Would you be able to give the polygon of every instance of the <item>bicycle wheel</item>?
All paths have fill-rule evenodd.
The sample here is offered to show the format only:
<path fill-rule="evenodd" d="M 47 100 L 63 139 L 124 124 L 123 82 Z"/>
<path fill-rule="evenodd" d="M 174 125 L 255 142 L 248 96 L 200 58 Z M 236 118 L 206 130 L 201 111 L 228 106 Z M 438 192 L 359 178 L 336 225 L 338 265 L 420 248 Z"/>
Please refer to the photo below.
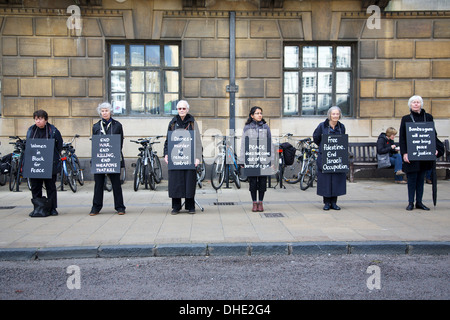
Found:
<path fill-rule="evenodd" d="M 134 181 L 133 188 L 134 186 L 134 191 L 138 191 L 140 183 L 141 183 L 141 177 L 142 163 L 142 159 L 140 158 L 138 158 L 136 164 L 136 166 L 134 172 Z"/>
<path fill-rule="evenodd" d="M 81 186 L 84 185 L 84 179 L 83 170 L 82 170 L 78 159 L 76 155 L 73 155 L 72 158 L 72 162 L 74 170 L 75 175 L 78 182 Z"/>
<path fill-rule="evenodd" d="M 7 176 L 6 174 L 0 173 L 0 186 L 2 186 L 6 184 Z"/>
<path fill-rule="evenodd" d="M 305 174 L 302 175 L 300 179 L 300 187 L 303 191 L 309 188 L 311 185 L 314 178 L 313 177 L 313 163 L 312 163 L 309 161 L 307 165 Z"/>
<path fill-rule="evenodd" d="M 18 162 L 15 160 L 11 162 L 11 167 L 9 175 L 9 190 L 12 191 L 13 191 L 16 185 L 17 180 L 18 168 Z"/>
<path fill-rule="evenodd" d="M 151 190 L 155 190 L 156 188 L 156 186 L 155 175 L 153 171 L 149 169 L 148 179 L 148 183 L 149 185 Z"/>
<path fill-rule="evenodd" d="M 121 167 L 120 176 L 120 180 L 121 184 L 125 184 L 124 183 L 126 179 L 126 167 L 124 166 L 125 167 Z"/>
<path fill-rule="evenodd" d="M 104 190 L 108 191 L 109 192 L 113 191 L 112 190 L 112 183 L 109 175 L 108 174 L 105 176 L 104 183 Z"/>
<path fill-rule="evenodd" d="M 224 175 L 225 177 L 224 171 L 225 167 L 224 166 L 224 161 L 222 157 L 223 156 L 218 156 L 214 161 L 211 172 L 211 184 L 215 190 L 219 190 L 222 185 L 224 181 Z"/>
<path fill-rule="evenodd" d="M 300 181 L 301 175 L 302 161 L 303 163 L 302 158 L 301 156 L 296 154 L 296 156 L 293 164 L 285 166 L 283 172 L 283 180 L 288 183 L 290 184 L 294 184 Z"/>
<path fill-rule="evenodd" d="M 71 163 L 69 162 L 64 162 L 66 163 L 67 173 L 67 180 L 71 190 L 75 193 L 77 190 L 77 186 L 76 177 Z"/>
<path fill-rule="evenodd" d="M 234 180 L 235 186 L 236 184 L 237 189 L 240 189 L 241 185 L 240 181 L 239 176 L 238 170 L 235 165 L 230 165 L 229 170 L 233 180 Z"/>
<path fill-rule="evenodd" d="M 148 189 L 148 186 L 150 181 L 149 177 L 150 173 L 149 169 L 150 169 L 148 164 L 142 166 L 142 179 L 141 183 L 143 183 L 145 187 L 145 189 Z"/>
<path fill-rule="evenodd" d="M 159 184 L 161 182 L 162 178 L 162 169 L 160 161 L 161 160 L 157 157 L 159 156 L 154 155 L 153 162 L 153 168 L 154 178 L 155 182 Z"/>

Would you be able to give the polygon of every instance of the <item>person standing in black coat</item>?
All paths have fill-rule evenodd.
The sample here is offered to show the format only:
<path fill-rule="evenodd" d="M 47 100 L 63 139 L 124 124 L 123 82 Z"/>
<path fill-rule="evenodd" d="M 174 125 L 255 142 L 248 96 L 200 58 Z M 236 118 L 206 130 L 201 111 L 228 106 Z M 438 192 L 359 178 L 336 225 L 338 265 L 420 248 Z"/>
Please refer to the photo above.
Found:
<path fill-rule="evenodd" d="M 326 120 L 318 125 L 313 134 L 313 140 L 319 147 L 317 162 L 317 194 L 324 197 L 323 198 L 324 205 L 323 210 L 330 210 L 328 209 L 340 210 L 340 208 L 337 204 L 337 197 L 346 194 L 346 173 L 322 173 L 322 151 L 321 146 L 322 134 L 345 134 L 346 130 L 344 125 L 339 121 L 342 116 L 341 109 L 336 106 L 332 106 L 328 111 Z"/>
<path fill-rule="evenodd" d="M 181 199 L 185 198 L 185 208 L 189 213 L 194 214 L 195 212 L 195 195 L 197 178 L 196 169 L 190 169 L 186 170 L 168 170 L 168 189 L 169 197 L 172 198 L 172 214 L 178 214 L 182 207 Z M 195 167 L 200 164 L 200 160 L 202 155 L 202 147 L 200 137 L 200 133 L 196 122 L 194 118 L 189 112 L 189 106 L 188 102 L 184 100 L 180 100 L 177 104 L 177 108 L 178 114 L 169 122 L 167 137 L 169 137 L 169 131 L 184 130 L 194 131 L 195 137 L 194 147 Z M 168 140 L 166 139 L 164 146 L 164 158 L 167 165 L 168 163 L 168 156 L 171 150 L 168 150 Z"/>
<path fill-rule="evenodd" d="M 51 215 L 58 215 L 57 209 L 57 200 L 56 177 L 60 167 L 60 155 L 63 145 L 63 140 L 60 132 L 56 127 L 48 122 L 48 113 L 44 110 L 38 110 L 33 113 L 35 124 L 28 129 L 26 139 L 55 139 L 52 172 L 52 179 L 38 179 L 32 178 L 30 179 L 31 189 L 33 199 L 40 198 L 42 197 L 42 187 L 44 183 L 45 185 L 47 197 L 52 203 Z"/>
<path fill-rule="evenodd" d="M 399 142 L 403 163 L 402 167 L 407 176 L 408 196 L 408 205 L 405 209 L 409 211 L 414 210 L 414 200 L 416 200 L 416 208 L 424 210 L 431 210 L 421 202 L 423 197 L 425 175 L 428 170 L 432 169 L 433 161 L 410 161 L 408 158 L 406 131 L 407 128 L 406 123 L 411 122 L 434 122 L 432 115 L 425 112 L 423 108 L 423 99 L 419 96 L 413 96 L 408 100 L 408 105 L 410 110 L 410 114 L 403 116 L 401 120 L 400 131 L 400 138 Z M 442 146 L 442 142 L 437 138 L 437 134 L 435 130 L 436 140 L 436 156 L 439 157 L 443 154 Z"/>
<path fill-rule="evenodd" d="M 95 135 L 107 135 L 118 134 L 121 138 L 121 149 L 122 151 L 124 137 L 122 124 L 111 117 L 113 110 L 111 104 L 107 102 L 102 102 L 97 108 L 97 113 L 103 118 L 93 125 L 92 134 Z M 94 174 L 94 191 L 93 204 L 90 213 L 91 216 L 95 216 L 99 213 L 103 206 L 104 183 L 106 178 L 106 174 Z M 120 173 L 116 173 L 114 174 L 108 174 L 111 181 L 113 192 L 115 210 L 121 215 L 125 214 L 125 208 L 120 178 Z M 123 163 L 123 156 L 121 151 L 121 160 Z"/>

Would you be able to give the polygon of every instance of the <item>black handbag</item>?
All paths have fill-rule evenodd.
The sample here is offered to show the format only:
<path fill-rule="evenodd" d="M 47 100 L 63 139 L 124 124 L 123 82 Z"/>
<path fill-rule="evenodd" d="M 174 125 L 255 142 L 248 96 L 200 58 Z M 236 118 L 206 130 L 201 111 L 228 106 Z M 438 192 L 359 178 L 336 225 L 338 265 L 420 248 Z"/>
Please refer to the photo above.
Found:
<path fill-rule="evenodd" d="M 52 204 L 51 200 L 45 197 L 41 197 L 43 198 L 37 198 L 31 199 L 31 201 L 34 206 L 34 210 L 30 213 L 30 217 L 46 217 L 50 215 L 51 214 Z"/>
<path fill-rule="evenodd" d="M 377 154 L 378 169 L 387 168 L 391 166 L 390 157 L 389 158 L 389 153 L 385 153 L 387 154 Z"/>

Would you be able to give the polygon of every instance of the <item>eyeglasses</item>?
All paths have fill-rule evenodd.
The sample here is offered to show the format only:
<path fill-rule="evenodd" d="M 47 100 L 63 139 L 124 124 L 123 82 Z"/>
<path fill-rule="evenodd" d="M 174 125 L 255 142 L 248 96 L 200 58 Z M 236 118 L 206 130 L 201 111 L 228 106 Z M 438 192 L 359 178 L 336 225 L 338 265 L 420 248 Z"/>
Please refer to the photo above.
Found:
<path fill-rule="evenodd" d="M 177 110 L 186 110 L 188 108 L 177 108 Z"/>

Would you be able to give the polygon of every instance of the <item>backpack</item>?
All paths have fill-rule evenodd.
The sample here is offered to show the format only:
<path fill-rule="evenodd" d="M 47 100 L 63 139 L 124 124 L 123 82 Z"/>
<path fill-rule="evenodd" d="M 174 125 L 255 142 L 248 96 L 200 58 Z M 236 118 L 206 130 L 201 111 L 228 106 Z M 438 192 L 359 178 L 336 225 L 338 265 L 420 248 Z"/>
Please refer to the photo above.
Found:
<path fill-rule="evenodd" d="M 292 165 L 294 162 L 295 158 L 296 148 L 291 145 L 291 144 L 287 142 L 283 142 L 285 143 L 280 144 L 281 149 L 282 147 L 284 160 L 285 165 Z"/>
<path fill-rule="evenodd" d="M 10 170 L 11 166 L 10 166 L 12 158 L 12 153 L 5 155 L 4 157 L 0 158 L 0 174 L 7 174 Z"/>

